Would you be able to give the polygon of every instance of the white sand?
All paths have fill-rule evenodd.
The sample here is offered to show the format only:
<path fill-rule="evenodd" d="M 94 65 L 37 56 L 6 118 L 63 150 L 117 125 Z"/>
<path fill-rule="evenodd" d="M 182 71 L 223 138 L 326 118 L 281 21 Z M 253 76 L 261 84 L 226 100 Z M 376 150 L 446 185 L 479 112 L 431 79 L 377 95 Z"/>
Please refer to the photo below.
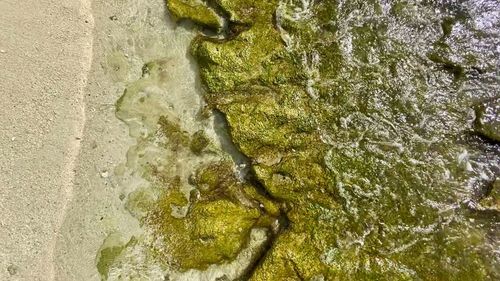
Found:
<path fill-rule="evenodd" d="M 85 116 L 83 96 L 92 55 L 92 36 L 93 20 L 90 11 L 90 0 L 41 0 L 35 1 L 1 0 L 0 5 L 0 218 L 0 280 L 53 280 L 55 272 L 53 264 L 56 235 L 62 223 L 67 203 L 71 199 L 75 160 L 79 151 Z"/>

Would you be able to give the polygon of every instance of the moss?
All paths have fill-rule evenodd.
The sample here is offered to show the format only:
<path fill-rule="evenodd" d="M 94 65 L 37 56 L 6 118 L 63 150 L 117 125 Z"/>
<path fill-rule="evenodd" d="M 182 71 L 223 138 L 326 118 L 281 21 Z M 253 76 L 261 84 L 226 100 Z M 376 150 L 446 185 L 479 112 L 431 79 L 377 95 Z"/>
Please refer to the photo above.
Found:
<path fill-rule="evenodd" d="M 223 188 L 237 183 L 237 179 L 236 181 L 231 163 L 232 162 L 225 161 L 210 164 L 200 168 L 196 173 L 193 179 L 193 182 L 202 192 L 207 191 L 212 191 L 222 187 Z"/>
<path fill-rule="evenodd" d="M 120 257 L 127 247 L 133 246 L 136 242 L 136 240 L 133 236 L 127 243 L 122 243 L 122 238 L 116 233 L 111 233 L 105 240 L 97 256 L 97 267 L 98 271 L 101 276 L 102 280 L 107 280 L 110 271 L 112 267 L 115 263 Z"/>
<path fill-rule="evenodd" d="M 116 257 L 120 255 L 124 249 L 126 247 L 123 246 L 119 247 L 112 247 L 101 250 L 97 265 L 98 272 L 100 273 L 104 280 L 107 280 L 110 267 L 113 263 Z"/>
<path fill-rule="evenodd" d="M 256 225 L 269 224 L 278 213 L 285 212 L 290 225 L 279 234 L 270 250 L 256 268 L 250 280 L 434 280 L 486 279 L 493 274 L 490 256 L 484 252 L 487 247 L 486 229 L 470 223 L 468 215 L 437 209 L 437 205 L 448 206 L 462 202 L 464 184 L 481 176 L 475 171 L 464 172 L 465 160 L 458 164 L 456 158 L 466 150 L 495 159 L 486 161 L 482 167 L 492 173 L 496 156 L 455 140 L 467 123 L 466 100 L 457 91 L 467 79 L 469 49 L 462 49 L 460 54 L 453 53 L 455 46 L 446 40 L 453 35 L 445 14 L 436 18 L 434 5 L 396 1 L 384 9 L 375 1 L 352 1 L 340 5 L 334 1 L 323 1 L 307 7 L 307 1 L 267 1 L 217 0 L 219 7 L 230 15 L 230 23 L 245 27 L 225 40 L 198 37 L 192 44 L 192 52 L 198 61 L 208 104 L 226 115 L 234 143 L 250 159 L 256 179 L 278 204 L 259 193 L 254 187 L 240 184 L 232 180 L 231 172 L 219 166 L 210 166 L 197 174 L 194 183 L 200 189 L 201 198 L 214 204 L 213 212 L 203 209 L 196 213 L 215 217 L 219 200 L 258 210 L 253 202 L 259 202 L 265 212 L 259 219 L 242 210 L 233 210 Z M 234 253 L 240 238 L 227 237 L 227 243 L 213 238 L 227 256 Z M 205 253 L 214 261 L 225 255 L 213 248 L 214 253 Z M 198 260 L 188 264 L 194 267 L 208 264 L 209 260 Z M 430 35 L 442 29 L 447 38 Z M 243 187 L 246 204 L 239 192 Z M 186 242 L 185 247 L 192 247 L 193 242 Z"/>
<path fill-rule="evenodd" d="M 452 32 L 454 24 L 455 24 L 455 20 L 452 18 L 448 17 L 444 19 L 443 20 L 441 24 L 442 29 L 443 33 L 443 36 L 446 37 L 450 36 Z"/>
<path fill-rule="evenodd" d="M 156 204 L 156 208 L 147 219 L 148 223 L 154 228 L 167 246 L 169 255 L 180 269 L 185 270 L 193 268 L 204 269 L 213 264 L 217 264 L 233 260 L 246 244 L 252 228 L 257 226 L 270 227 L 270 219 L 267 225 L 263 225 L 262 214 L 257 207 L 247 206 L 238 200 L 238 196 L 231 196 L 237 189 L 230 188 L 237 183 L 234 176 L 227 175 L 220 177 L 217 172 L 225 169 L 223 164 L 218 166 L 210 166 L 200 172 L 196 179 L 198 185 L 208 185 L 214 189 L 204 188 L 199 199 L 191 203 L 186 216 L 181 218 L 172 216 L 171 211 L 172 205 L 178 202 L 175 189 L 171 191 Z"/>
<path fill-rule="evenodd" d="M 164 116 L 160 116 L 158 123 L 160 127 L 160 131 L 167 137 L 171 145 L 177 148 L 184 147 L 189 147 L 190 143 L 190 138 L 187 132 L 183 131 L 178 123 L 174 123 Z"/>
<path fill-rule="evenodd" d="M 480 204 L 481 207 L 488 209 L 495 210 L 500 212 L 500 179 L 496 179 L 491 185 L 489 192 L 487 193 L 485 197 L 481 199 Z"/>
<path fill-rule="evenodd" d="M 430 53 L 428 56 L 429 59 L 434 62 L 438 64 L 442 67 L 442 69 L 449 72 L 454 75 L 456 79 L 462 78 L 465 74 L 465 72 L 464 67 L 456 63 L 452 62 L 452 61 L 441 56 L 440 54 L 436 53 Z"/>
<path fill-rule="evenodd" d="M 200 25 L 218 30 L 222 28 L 223 24 L 222 20 L 213 9 L 211 9 L 204 4 L 201 0 L 167 0 L 168 9 L 172 13 L 175 18 L 180 19 L 189 19 L 196 23 Z"/>
<path fill-rule="evenodd" d="M 264 1 L 238 0 L 214 0 L 221 8 L 230 15 L 230 19 L 232 22 L 245 23 L 247 24 L 254 23 L 259 19 L 264 18 L 271 17 L 278 0 Z"/>
<path fill-rule="evenodd" d="M 210 141 L 204 131 L 198 131 L 191 137 L 190 148 L 191 152 L 199 156 L 210 143 Z"/>

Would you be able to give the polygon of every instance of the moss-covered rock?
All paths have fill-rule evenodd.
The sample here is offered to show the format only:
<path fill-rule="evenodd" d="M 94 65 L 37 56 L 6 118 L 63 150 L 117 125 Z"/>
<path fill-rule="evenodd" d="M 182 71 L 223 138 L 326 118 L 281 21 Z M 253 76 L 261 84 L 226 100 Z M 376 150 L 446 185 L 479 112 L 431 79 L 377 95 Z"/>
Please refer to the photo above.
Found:
<path fill-rule="evenodd" d="M 499 212 L 500 212 L 500 179 L 496 179 L 491 185 L 486 195 L 482 199 L 480 203 L 481 207 L 488 209 L 495 210 Z"/>
<path fill-rule="evenodd" d="M 190 144 L 190 148 L 192 152 L 198 155 L 202 153 L 206 147 L 207 148 L 209 146 L 210 142 L 209 138 L 207 136 L 204 131 L 199 131 L 192 135 Z"/>
<path fill-rule="evenodd" d="M 478 133 L 491 140 L 496 142 L 500 142 L 500 98 L 495 98 L 476 106 L 476 113 L 475 128 Z"/>
<path fill-rule="evenodd" d="M 472 98 L 460 92 L 461 86 L 478 83 L 470 72 L 481 61 L 490 72 L 494 71 L 489 54 L 474 53 L 455 30 L 467 30 L 467 36 L 478 36 L 474 28 L 465 25 L 460 29 L 451 28 L 446 19 L 457 12 L 437 4 L 402 1 L 381 5 L 379 1 L 269 1 L 217 0 L 220 9 L 229 15 L 229 25 L 245 26 L 224 40 L 199 37 L 192 42 L 192 53 L 198 61 L 208 104 L 226 116 L 234 143 L 252 162 L 252 173 L 272 200 L 251 188 L 244 196 L 263 205 L 268 215 L 277 216 L 279 202 L 289 221 L 287 228 L 280 231 L 271 248 L 252 274 L 251 280 L 491 280 L 498 276 L 490 249 L 489 224 L 476 223 L 471 214 L 458 206 L 471 196 L 466 187 L 485 177 L 494 177 L 499 158 L 495 148 L 483 149 L 461 138 L 470 129 L 468 108 L 473 99 L 484 98 L 492 93 L 479 92 Z M 196 181 L 209 198 L 214 193 L 231 202 L 242 196 L 232 183 L 220 190 L 219 168 L 212 167 L 198 175 Z M 188 265 L 207 264 L 209 260 L 199 260 Z M 237 248 L 228 237 L 229 249 Z M 247 212 L 234 211 L 249 219 Z M 488 43 L 492 53 L 496 47 Z"/>
<path fill-rule="evenodd" d="M 163 241 L 168 252 L 168 258 L 181 269 L 185 270 L 194 268 L 202 270 L 213 264 L 218 264 L 233 260 L 246 245 L 251 230 L 256 227 L 270 228 L 276 218 L 272 218 L 277 213 L 268 213 L 256 203 L 251 201 L 257 196 L 246 196 L 243 190 L 255 188 L 248 185 L 244 185 L 237 180 L 229 162 L 216 162 L 200 169 L 194 177 L 193 181 L 200 193 L 189 202 L 177 189 L 170 189 L 155 205 L 153 210 L 146 220 Z M 184 214 L 179 216 L 176 210 L 184 205 L 188 211 Z"/>
<path fill-rule="evenodd" d="M 218 30 L 222 28 L 223 24 L 222 20 L 213 9 L 209 8 L 202 0 L 167 0 L 168 9 L 176 19 L 189 19 L 196 23 L 200 25 Z"/>

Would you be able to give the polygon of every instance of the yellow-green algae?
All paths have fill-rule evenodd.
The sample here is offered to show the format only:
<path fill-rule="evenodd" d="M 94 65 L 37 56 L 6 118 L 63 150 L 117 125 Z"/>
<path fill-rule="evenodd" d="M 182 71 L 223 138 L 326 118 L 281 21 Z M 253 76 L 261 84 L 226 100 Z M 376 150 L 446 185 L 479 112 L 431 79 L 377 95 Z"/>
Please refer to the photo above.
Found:
<path fill-rule="evenodd" d="M 218 29 L 222 28 L 223 24 L 222 20 L 213 9 L 209 8 L 202 0 L 176 0 L 172 1 L 168 1 L 168 8 L 174 17 L 178 19 L 185 19 L 187 18 L 198 24 L 211 28 Z"/>
<path fill-rule="evenodd" d="M 500 160 L 497 119 L 498 81 L 495 62 L 499 54 L 495 41 L 500 20 L 493 12 L 500 4 L 489 1 L 482 6 L 472 0 L 459 3 L 419 1 L 285 1 L 213 0 L 186 7 L 189 1 L 168 0 L 168 5 L 174 15 L 217 30 L 221 28 L 211 16 L 200 18 L 207 10 L 226 17 L 228 30 L 213 38 L 199 35 L 192 43 L 191 52 L 198 63 L 208 105 L 225 115 L 234 145 L 251 160 L 251 172 L 246 181 L 236 176 L 234 163 L 226 153 L 213 147 L 204 131 L 186 132 L 175 115 L 161 114 L 154 103 L 140 101 L 149 97 L 146 88 L 161 85 L 167 79 L 169 60 L 161 60 L 145 65 L 143 79 L 130 86 L 117 104 L 117 115 L 126 122 L 134 122 L 134 110 L 140 113 L 142 127 L 130 131 L 141 141 L 148 140 L 162 147 L 176 160 L 199 159 L 191 176 L 175 167 L 179 163 L 147 163 L 140 173 L 152 183 L 150 187 L 138 189 L 129 195 L 126 206 L 149 232 L 154 242 L 146 243 L 150 258 L 180 270 L 204 269 L 234 260 L 247 244 L 253 228 L 268 228 L 272 244 L 265 255 L 246 270 L 245 278 L 258 281 L 271 280 L 495 280 L 499 279 L 497 192 Z M 141 241 L 113 246 L 102 248 L 98 265 L 103 279 L 123 253 Z"/>
<path fill-rule="evenodd" d="M 473 207 L 471 194 L 498 176 L 498 147 L 470 135 L 474 128 L 469 116 L 475 103 L 498 94 L 498 83 L 494 78 L 496 49 L 493 38 L 499 34 L 493 27 L 500 20 L 494 16 L 492 25 L 477 26 L 478 19 L 485 21 L 498 4 L 489 1 L 487 9 L 471 1 L 455 3 L 359 1 L 277 1 L 220 0 L 215 2 L 229 15 L 230 24 L 245 24 L 245 28 L 226 40 L 199 37 L 193 42 L 192 52 L 198 61 L 208 103 L 226 115 L 234 142 L 253 162 L 252 168 L 257 178 L 274 200 L 282 203 L 290 222 L 252 274 L 250 280 L 494 280 L 499 278 L 498 258 L 494 250 L 500 244 L 494 230 L 498 228 L 498 215 L 482 216 Z M 472 40 L 484 40 L 483 49 L 477 49 L 468 43 Z M 470 91 L 479 82 L 485 86 Z"/>
<path fill-rule="evenodd" d="M 234 174 L 231 162 L 217 162 L 201 168 L 194 177 L 193 181 L 198 191 L 193 197 L 192 202 L 188 202 L 184 195 L 174 188 L 169 190 L 155 205 L 152 212 L 146 220 L 155 230 L 167 246 L 169 256 L 172 256 L 176 265 L 183 269 L 206 269 L 209 265 L 234 259 L 245 245 L 252 228 L 259 227 L 270 227 L 275 220 L 267 214 L 245 192 L 245 185 L 239 182 Z M 173 215 L 174 209 L 190 204 L 185 215 Z M 246 188 L 253 188 L 247 184 Z"/>

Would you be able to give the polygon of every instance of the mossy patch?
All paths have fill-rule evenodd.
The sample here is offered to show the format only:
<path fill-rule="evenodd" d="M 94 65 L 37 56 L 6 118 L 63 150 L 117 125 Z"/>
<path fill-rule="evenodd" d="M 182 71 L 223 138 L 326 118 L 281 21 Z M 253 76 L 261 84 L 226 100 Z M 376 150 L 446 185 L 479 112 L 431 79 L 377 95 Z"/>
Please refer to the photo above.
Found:
<path fill-rule="evenodd" d="M 223 24 L 222 20 L 213 9 L 209 8 L 202 0 L 167 0 L 168 9 L 172 13 L 175 18 L 180 19 L 189 19 L 196 23 L 200 25 L 218 30 L 222 28 Z"/>
<path fill-rule="evenodd" d="M 255 227 L 270 227 L 274 220 L 269 217 L 277 213 L 268 214 L 256 204 L 249 201 L 251 197 L 246 198 L 243 192 L 245 187 L 236 179 L 229 163 L 215 163 L 200 169 L 193 180 L 200 192 L 191 201 L 179 200 L 183 198 L 176 189 L 169 190 L 155 205 L 153 212 L 147 217 L 146 221 L 164 241 L 168 251 L 168 255 L 179 268 L 183 270 L 194 268 L 202 270 L 213 264 L 218 264 L 231 261 L 236 257 L 247 243 L 251 230 Z M 187 206 L 187 213 L 181 217 L 173 215 L 172 209 L 183 206 Z M 254 188 L 247 185 L 248 190 Z"/>

